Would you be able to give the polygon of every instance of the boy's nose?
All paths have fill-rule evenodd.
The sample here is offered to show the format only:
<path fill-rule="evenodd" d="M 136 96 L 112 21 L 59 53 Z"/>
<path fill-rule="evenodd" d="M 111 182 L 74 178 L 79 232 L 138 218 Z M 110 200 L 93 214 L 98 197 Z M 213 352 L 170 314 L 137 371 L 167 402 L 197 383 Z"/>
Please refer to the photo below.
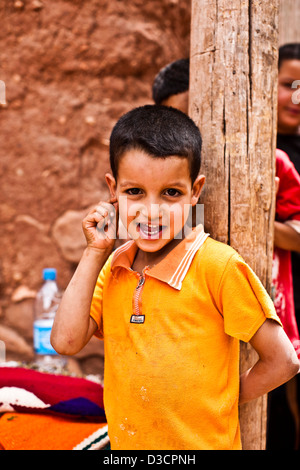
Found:
<path fill-rule="evenodd" d="M 158 220 L 161 216 L 161 211 L 160 206 L 158 203 L 149 201 L 148 203 L 142 205 L 141 207 L 141 211 L 140 211 L 142 216 L 149 221 L 153 221 Z"/>

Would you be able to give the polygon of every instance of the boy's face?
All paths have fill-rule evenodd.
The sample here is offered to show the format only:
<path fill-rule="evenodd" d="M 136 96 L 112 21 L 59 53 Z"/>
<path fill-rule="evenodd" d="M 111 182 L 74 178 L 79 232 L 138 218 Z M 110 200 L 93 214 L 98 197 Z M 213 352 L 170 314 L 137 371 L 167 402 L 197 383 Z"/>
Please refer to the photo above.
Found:
<path fill-rule="evenodd" d="M 119 213 L 122 224 L 126 227 L 129 234 L 136 242 L 140 250 L 148 252 L 156 252 L 163 248 L 181 231 L 187 220 L 190 207 L 196 205 L 205 180 L 204 176 L 199 176 L 192 186 L 191 181 L 188 159 L 176 156 L 164 158 L 151 157 L 140 149 L 133 149 L 124 154 L 120 160 L 117 183 L 112 175 L 106 175 L 107 182 L 112 196 L 116 196 L 119 203 Z"/>

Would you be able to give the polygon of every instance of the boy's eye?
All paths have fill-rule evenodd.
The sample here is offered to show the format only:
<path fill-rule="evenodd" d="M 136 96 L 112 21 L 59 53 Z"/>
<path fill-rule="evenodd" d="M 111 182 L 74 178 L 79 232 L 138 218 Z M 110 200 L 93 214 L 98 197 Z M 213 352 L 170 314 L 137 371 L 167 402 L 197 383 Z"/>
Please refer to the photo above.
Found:
<path fill-rule="evenodd" d="M 177 196 L 181 194 L 178 190 L 173 188 L 170 188 L 166 190 L 165 193 L 167 196 L 171 196 L 172 197 Z"/>
<path fill-rule="evenodd" d="M 126 192 L 127 193 L 130 195 L 137 195 L 141 193 L 141 190 L 138 188 L 129 188 L 131 189 L 127 189 Z"/>

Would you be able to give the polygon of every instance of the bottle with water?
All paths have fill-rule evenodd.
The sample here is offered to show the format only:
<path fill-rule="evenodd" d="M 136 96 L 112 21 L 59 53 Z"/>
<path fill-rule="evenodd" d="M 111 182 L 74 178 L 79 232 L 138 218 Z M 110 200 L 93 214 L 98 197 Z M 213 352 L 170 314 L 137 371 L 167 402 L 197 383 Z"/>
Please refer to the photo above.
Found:
<path fill-rule="evenodd" d="M 34 347 L 36 358 L 35 362 L 39 369 L 43 371 L 58 373 L 62 372 L 65 366 L 66 362 L 64 357 L 57 354 L 50 342 L 50 337 L 54 319 L 61 297 L 61 293 L 57 285 L 56 278 L 56 270 L 53 268 L 47 268 L 43 270 L 43 284 L 36 297 L 33 329 Z"/>

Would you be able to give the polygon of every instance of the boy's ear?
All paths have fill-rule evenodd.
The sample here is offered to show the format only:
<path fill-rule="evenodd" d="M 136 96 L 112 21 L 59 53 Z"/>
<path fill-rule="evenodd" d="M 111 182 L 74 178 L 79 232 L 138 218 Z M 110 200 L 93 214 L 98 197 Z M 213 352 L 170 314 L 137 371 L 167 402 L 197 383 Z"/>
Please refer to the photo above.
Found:
<path fill-rule="evenodd" d="M 193 206 L 197 204 L 199 198 L 203 188 L 205 181 L 205 176 L 203 175 L 199 175 L 196 179 L 193 184 L 192 191 L 192 196 L 191 205 Z"/>
<path fill-rule="evenodd" d="M 111 197 L 114 198 L 116 197 L 116 188 L 117 186 L 116 181 L 112 174 L 108 173 L 106 174 L 105 175 L 105 179 L 107 184 L 109 188 Z"/>

